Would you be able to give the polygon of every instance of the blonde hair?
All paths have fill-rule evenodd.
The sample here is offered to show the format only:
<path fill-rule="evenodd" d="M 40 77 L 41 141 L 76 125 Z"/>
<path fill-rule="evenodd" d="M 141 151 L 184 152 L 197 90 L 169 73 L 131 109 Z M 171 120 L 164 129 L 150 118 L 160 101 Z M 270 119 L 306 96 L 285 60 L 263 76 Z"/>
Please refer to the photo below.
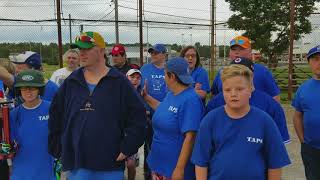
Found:
<path fill-rule="evenodd" d="M 225 80 L 235 77 L 239 77 L 237 76 L 243 77 L 250 82 L 251 86 L 253 83 L 253 74 L 251 70 L 247 67 L 243 65 L 233 64 L 228 66 L 227 66 L 223 68 L 221 75 L 221 78 L 222 82 L 227 81 Z"/>
<path fill-rule="evenodd" d="M 77 54 L 78 58 L 79 56 L 79 50 L 77 49 L 70 49 L 66 51 L 63 55 L 63 61 L 67 61 L 67 57 L 69 53 L 72 53 Z"/>
<path fill-rule="evenodd" d="M 0 66 L 4 67 L 10 74 L 14 75 L 15 73 L 15 67 L 13 63 L 8 59 L 4 58 L 0 58 Z"/>

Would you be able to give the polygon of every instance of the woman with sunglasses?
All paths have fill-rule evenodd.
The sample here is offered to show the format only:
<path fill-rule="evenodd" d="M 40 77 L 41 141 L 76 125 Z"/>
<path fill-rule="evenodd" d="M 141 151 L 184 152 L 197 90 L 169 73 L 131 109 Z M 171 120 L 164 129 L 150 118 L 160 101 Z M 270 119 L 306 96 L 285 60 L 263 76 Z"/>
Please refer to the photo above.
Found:
<path fill-rule="evenodd" d="M 205 100 L 207 93 L 209 93 L 210 92 L 209 79 L 207 71 L 201 66 L 200 60 L 200 56 L 198 52 L 194 46 L 188 46 L 182 50 L 180 54 L 180 57 L 183 57 L 188 62 L 189 66 L 189 72 L 191 75 L 194 81 L 193 85 L 197 94 L 200 96 L 203 101 Z"/>

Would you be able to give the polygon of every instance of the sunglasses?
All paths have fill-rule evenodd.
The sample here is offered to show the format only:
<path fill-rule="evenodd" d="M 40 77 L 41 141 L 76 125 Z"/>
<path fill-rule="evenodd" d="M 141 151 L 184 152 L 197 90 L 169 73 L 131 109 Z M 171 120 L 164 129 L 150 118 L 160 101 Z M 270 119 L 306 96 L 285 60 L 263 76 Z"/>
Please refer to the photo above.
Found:
<path fill-rule="evenodd" d="M 245 44 L 245 40 L 241 39 L 234 39 L 230 41 L 230 46 L 237 45 L 241 45 Z"/>
<path fill-rule="evenodd" d="M 79 41 L 91 43 L 95 43 L 95 39 L 89 36 L 85 35 L 79 35 L 81 36 L 77 36 L 75 40 L 75 41 Z"/>

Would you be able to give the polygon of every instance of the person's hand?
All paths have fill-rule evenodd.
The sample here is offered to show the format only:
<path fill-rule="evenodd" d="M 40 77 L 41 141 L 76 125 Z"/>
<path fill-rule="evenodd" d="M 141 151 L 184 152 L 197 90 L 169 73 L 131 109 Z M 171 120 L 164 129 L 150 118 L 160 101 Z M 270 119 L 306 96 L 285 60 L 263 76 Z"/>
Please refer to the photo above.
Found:
<path fill-rule="evenodd" d="M 147 86 L 147 79 L 146 81 L 145 79 L 143 88 L 141 92 L 141 96 L 144 98 L 148 95 Z"/>
<path fill-rule="evenodd" d="M 196 83 L 195 86 L 195 90 L 201 90 L 202 84 L 200 83 Z"/>
<path fill-rule="evenodd" d="M 127 156 L 121 152 L 118 156 L 116 160 L 117 161 L 123 161 Z"/>
<path fill-rule="evenodd" d="M 153 172 L 151 175 L 152 176 L 151 179 L 154 180 L 160 180 L 160 179 L 157 174 Z"/>
<path fill-rule="evenodd" d="M 183 180 L 184 178 L 184 169 L 180 168 L 178 168 L 176 167 L 173 172 L 171 179 L 174 180 Z"/>

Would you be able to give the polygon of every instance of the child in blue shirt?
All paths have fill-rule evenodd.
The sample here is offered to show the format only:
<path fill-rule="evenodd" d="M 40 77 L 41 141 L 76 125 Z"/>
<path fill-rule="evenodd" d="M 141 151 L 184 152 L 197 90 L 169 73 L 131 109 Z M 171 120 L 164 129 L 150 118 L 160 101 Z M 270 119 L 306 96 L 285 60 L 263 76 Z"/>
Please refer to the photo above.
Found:
<path fill-rule="evenodd" d="M 20 179 L 29 180 L 51 180 L 55 179 L 53 168 L 53 157 L 50 156 L 48 152 L 48 120 L 49 116 L 48 114 L 50 103 L 47 101 L 41 99 L 40 96 L 43 92 L 45 85 L 44 78 L 41 72 L 34 70 L 26 70 L 19 73 L 16 78 L 15 89 L 23 99 L 24 103 L 12 110 L 10 114 L 10 119 L 11 139 L 18 143 L 19 147 L 13 160 L 12 171 L 11 170 L 10 180 L 22 180 Z"/>
<path fill-rule="evenodd" d="M 279 180 L 281 177 L 281 168 L 291 163 L 279 132 L 273 120 L 264 112 L 256 107 L 250 106 L 249 101 L 253 87 L 252 84 L 252 72 L 246 66 L 234 64 L 224 68 L 222 72 L 223 93 L 226 105 L 215 109 L 208 113 L 202 120 L 195 144 L 191 160 L 196 166 L 196 175 L 197 179 L 202 180 L 206 179 L 213 180 L 217 179 L 222 180 L 237 179 L 256 180 L 275 179 Z"/>
<path fill-rule="evenodd" d="M 302 84 L 298 89 L 295 96 L 294 100 L 292 101 L 292 105 L 295 109 L 294 118 L 294 126 L 298 137 L 301 143 L 301 154 L 305 169 L 305 173 L 307 180 L 316 180 L 320 179 L 320 139 L 320 107 L 319 109 L 320 96 L 320 46 L 316 46 L 309 51 L 307 55 L 308 62 L 311 68 L 313 75 L 313 77 Z"/>

